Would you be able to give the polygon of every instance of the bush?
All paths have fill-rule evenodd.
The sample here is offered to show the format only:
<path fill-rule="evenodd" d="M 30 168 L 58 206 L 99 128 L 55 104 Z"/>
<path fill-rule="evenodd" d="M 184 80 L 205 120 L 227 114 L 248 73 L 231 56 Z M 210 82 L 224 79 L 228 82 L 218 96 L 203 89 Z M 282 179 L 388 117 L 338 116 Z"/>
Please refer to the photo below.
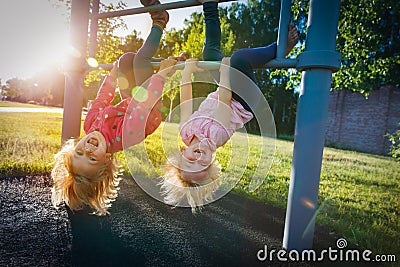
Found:
<path fill-rule="evenodd" d="M 393 157 L 398 159 L 399 161 L 400 159 L 400 129 L 395 132 L 393 135 L 389 134 L 385 135 L 387 136 L 389 140 L 392 144 L 390 148 L 390 153 L 392 156 Z M 400 122 L 399 125 L 400 127 Z"/>

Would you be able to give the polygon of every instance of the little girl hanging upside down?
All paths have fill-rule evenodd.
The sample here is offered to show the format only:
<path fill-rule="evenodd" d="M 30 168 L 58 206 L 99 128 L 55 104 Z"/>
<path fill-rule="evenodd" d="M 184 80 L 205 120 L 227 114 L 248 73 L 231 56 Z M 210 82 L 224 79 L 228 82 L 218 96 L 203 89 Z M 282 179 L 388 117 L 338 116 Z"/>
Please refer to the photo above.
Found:
<path fill-rule="evenodd" d="M 54 166 L 51 173 L 54 184 L 52 190 L 52 202 L 56 207 L 65 202 L 68 207 L 74 211 L 83 209 L 87 205 L 94 209 L 95 215 L 105 215 L 112 202 L 117 196 L 119 180 L 117 167 L 113 153 L 142 142 L 146 137 L 154 132 L 161 123 L 160 106 L 160 100 L 166 76 L 173 72 L 172 66 L 176 64 L 176 59 L 166 59 L 161 62 L 159 72 L 151 77 L 150 83 L 145 93 L 148 98 L 139 100 L 134 97 L 129 97 L 114 106 L 110 105 L 115 93 L 118 73 L 117 62 L 113 66 L 110 75 L 106 77 L 86 117 L 84 124 L 84 129 L 87 134 L 79 140 L 71 139 L 66 142 L 54 158 Z"/>
<path fill-rule="evenodd" d="M 216 149 L 226 143 L 231 137 L 236 130 L 242 128 L 247 122 L 253 118 L 252 113 L 248 111 L 238 102 L 232 99 L 232 94 L 229 84 L 229 58 L 223 58 L 221 62 L 220 73 L 220 83 L 217 91 L 210 93 L 207 97 L 201 104 L 198 110 L 192 114 L 192 105 L 191 100 L 192 96 L 191 73 L 203 71 L 198 68 L 196 59 L 188 59 L 185 63 L 185 67 L 182 73 L 181 95 L 180 96 L 181 104 L 180 108 L 181 112 L 180 134 L 186 147 L 175 153 L 169 158 L 165 168 L 164 178 L 161 184 L 161 188 L 164 194 L 164 201 L 169 204 L 174 205 L 179 204 L 182 200 L 186 200 L 194 212 L 208 201 L 212 199 L 213 195 L 220 185 L 221 167 L 215 157 Z"/>
<path fill-rule="evenodd" d="M 253 109 L 257 106 L 259 93 L 254 94 L 253 87 L 249 85 L 249 79 L 256 86 L 256 81 L 253 70 L 264 67 L 266 63 L 276 57 L 277 43 L 261 47 L 240 49 L 234 52 L 230 59 L 225 57 L 220 49 L 221 33 L 217 1 L 203 1 L 203 6 L 205 26 L 205 39 L 203 51 L 203 60 L 210 61 L 221 61 L 219 77 L 219 85 L 218 90 L 208 95 L 201 104 L 198 110 L 192 114 L 192 105 L 191 100 L 192 96 L 191 73 L 201 71 L 197 66 L 197 61 L 193 59 L 187 60 L 182 74 L 181 99 L 181 113 L 180 134 L 186 147 L 172 154 L 165 165 L 165 170 L 161 185 L 161 189 L 166 203 L 175 206 L 185 202 L 189 204 L 193 212 L 212 200 L 215 192 L 220 186 L 221 167 L 215 159 L 216 149 L 224 144 L 230 139 L 234 132 L 242 127 L 253 118 Z M 292 50 L 298 40 L 298 32 L 294 25 L 290 23 L 288 33 L 287 54 Z M 257 91 L 261 89 L 255 86 Z M 247 96 L 244 102 L 243 96 Z"/>

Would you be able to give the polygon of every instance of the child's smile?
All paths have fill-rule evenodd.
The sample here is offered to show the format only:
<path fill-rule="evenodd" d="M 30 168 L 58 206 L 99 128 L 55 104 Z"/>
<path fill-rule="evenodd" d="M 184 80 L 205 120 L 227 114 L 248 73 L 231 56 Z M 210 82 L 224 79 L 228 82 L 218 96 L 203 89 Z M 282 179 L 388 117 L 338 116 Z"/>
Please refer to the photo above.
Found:
<path fill-rule="evenodd" d="M 100 132 L 94 131 L 81 139 L 75 146 L 72 158 L 72 163 L 74 172 L 78 175 L 81 175 L 87 177 L 92 177 L 96 175 L 100 167 L 104 166 L 104 163 L 108 162 L 110 155 L 107 151 L 106 141 L 104 137 Z"/>

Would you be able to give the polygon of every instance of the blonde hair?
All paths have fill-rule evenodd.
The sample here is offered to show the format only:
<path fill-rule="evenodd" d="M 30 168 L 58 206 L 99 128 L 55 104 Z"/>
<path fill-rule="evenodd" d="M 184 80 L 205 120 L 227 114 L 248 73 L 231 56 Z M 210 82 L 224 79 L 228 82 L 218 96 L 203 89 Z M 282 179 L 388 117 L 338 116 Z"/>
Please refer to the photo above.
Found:
<path fill-rule="evenodd" d="M 120 179 L 118 178 L 119 170 L 115 160 L 112 155 L 111 160 L 98 170 L 96 177 L 90 178 L 81 175 L 77 175 L 73 172 L 72 163 L 72 157 L 76 141 L 75 139 L 71 139 L 66 142 L 58 153 L 54 157 L 54 166 L 51 172 L 51 176 L 53 180 L 52 195 L 52 203 L 56 208 L 64 202 L 70 209 L 74 211 L 83 209 L 85 205 L 88 205 L 95 210 L 93 213 L 100 216 L 108 214 L 107 209 L 111 206 L 111 202 L 114 201 L 118 194 L 118 186 Z"/>
<path fill-rule="evenodd" d="M 181 154 L 176 150 L 171 157 L 167 161 L 164 167 L 164 175 L 161 182 L 160 181 L 162 195 L 164 196 L 164 202 L 170 205 L 176 206 L 183 201 L 186 200 L 192 209 L 192 213 L 196 213 L 197 208 L 199 211 L 205 203 L 212 200 L 215 192 L 219 187 L 221 183 L 219 178 L 221 175 L 221 166 L 216 159 L 207 169 L 207 177 L 208 183 L 200 185 L 186 181 L 183 176 L 183 170 L 180 168 L 182 160 Z"/>

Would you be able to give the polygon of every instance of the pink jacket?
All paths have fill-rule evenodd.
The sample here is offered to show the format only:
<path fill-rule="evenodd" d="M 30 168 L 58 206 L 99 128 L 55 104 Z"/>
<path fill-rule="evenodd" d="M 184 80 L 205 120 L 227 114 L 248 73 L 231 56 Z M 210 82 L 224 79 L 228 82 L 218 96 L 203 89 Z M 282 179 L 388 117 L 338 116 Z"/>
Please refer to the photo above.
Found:
<path fill-rule="evenodd" d="M 130 97 L 113 106 L 109 104 L 113 100 L 115 91 L 115 80 L 110 76 L 106 77 L 94 101 L 93 102 L 84 122 L 84 129 L 87 134 L 93 131 L 99 131 L 105 138 L 107 142 L 108 152 L 115 152 L 142 142 L 147 136 L 151 134 L 157 129 L 161 122 L 161 116 L 156 106 L 161 97 L 165 80 L 161 75 L 154 74 L 147 89 L 147 100 L 140 102 Z"/>
<path fill-rule="evenodd" d="M 213 119 L 218 103 L 218 92 L 216 91 L 209 94 L 205 100 L 200 105 L 199 109 L 193 113 L 187 122 L 183 123 L 180 127 L 180 132 L 182 137 L 182 141 L 188 146 L 195 136 L 200 140 L 206 138 L 210 140 L 215 146 L 217 148 L 225 144 L 231 137 L 236 130 L 242 128 L 244 124 L 251 120 L 253 117 L 252 113 L 244 109 L 240 103 L 232 98 L 231 101 L 230 125 L 226 128 Z"/>

